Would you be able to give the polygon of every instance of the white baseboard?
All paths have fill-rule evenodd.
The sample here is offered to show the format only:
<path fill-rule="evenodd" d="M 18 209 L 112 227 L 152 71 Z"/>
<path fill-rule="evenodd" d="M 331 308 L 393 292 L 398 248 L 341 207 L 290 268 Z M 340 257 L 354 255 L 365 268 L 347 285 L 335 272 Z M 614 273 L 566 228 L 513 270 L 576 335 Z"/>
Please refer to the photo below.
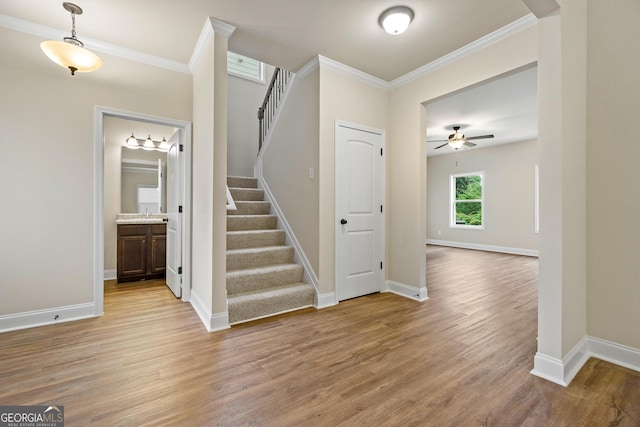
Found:
<path fill-rule="evenodd" d="M 418 288 L 397 282 L 391 281 L 386 281 L 385 284 L 386 288 L 381 292 L 389 292 L 408 298 L 421 302 L 428 300 L 428 293 L 426 288 Z"/>
<path fill-rule="evenodd" d="M 117 279 L 117 270 L 104 270 L 104 280 L 113 280 Z"/>
<path fill-rule="evenodd" d="M 619 344 L 593 337 L 588 337 L 588 350 L 591 356 L 603 360 L 640 372 L 640 349 L 635 348 Z"/>
<path fill-rule="evenodd" d="M 532 374 L 566 387 L 572 380 L 589 358 L 593 357 L 640 372 L 640 350 L 630 347 L 593 337 L 585 336 L 562 360 L 539 353 L 537 353 L 534 359 L 534 368 L 531 372 Z"/>
<path fill-rule="evenodd" d="M 318 310 L 319 309 L 325 308 L 337 305 L 338 303 L 336 295 L 334 292 L 329 293 L 316 295 L 316 299 L 315 306 Z"/>
<path fill-rule="evenodd" d="M 189 302 L 192 306 L 208 332 L 213 332 L 230 328 L 228 312 L 213 314 L 206 308 L 198 294 L 192 290 L 191 297 Z"/>
<path fill-rule="evenodd" d="M 9 331 L 41 326 L 95 317 L 95 307 L 94 303 L 88 303 L 84 304 L 80 304 L 33 311 L 0 316 L 0 333 Z"/>
<path fill-rule="evenodd" d="M 303 265 L 304 269 L 304 277 L 306 282 L 312 284 L 316 291 L 316 295 L 319 295 L 319 281 L 302 247 L 297 239 L 293 230 L 288 223 L 284 214 L 278 204 L 263 176 L 259 175 L 258 178 L 259 186 L 265 191 L 265 199 L 269 201 L 274 212 L 277 216 L 280 224 L 285 232 L 287 240 L 287 244 L 291 244 L 294 249 L 295 261 Z"/>
<path fill-rule="evenodd" d="M 568 385 L 564 379 L 564 365 L 561 359 L 556 358 L 537 352 L 534 358 L 534 368 L 530 373 L 547 380 L 566 387 Z"/>
<path fill-rule="evenodd" d="M 448 241 L 431 239 L 427 239 L 426 244 L 432 245 L 452 247 L 467 249 L 478 250 L 493 252 L 505 253 L 517 255 L 521 255 L 534 257 L 538 257 L 538 250 L 517 248 L 499 246 L 479 244 L 460 242 Z"/>

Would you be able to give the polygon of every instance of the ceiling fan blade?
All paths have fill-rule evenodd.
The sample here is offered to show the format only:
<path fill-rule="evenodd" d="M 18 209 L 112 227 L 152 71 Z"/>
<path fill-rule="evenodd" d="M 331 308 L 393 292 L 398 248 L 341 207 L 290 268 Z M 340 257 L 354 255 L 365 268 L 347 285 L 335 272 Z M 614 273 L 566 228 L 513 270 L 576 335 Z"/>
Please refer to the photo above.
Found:
<path fill-rule="evenodd" d="M 441 148 L 448 145 L 448 142 L 446 143 L 434 148 L 434 150 L 437 149 Z"/>
<path fill-rule="evenodd" d="M 488 134 L 490 135 L 484 135 L 469 137 L 464 138 L 467 140 L 472 140 L 485 139 L 494 138 L 494 135 L 492 134 Z"/>
<path fill-rule="evenodd" d="M 448 142 L 448 139 L 443 139 L 439 140 L 427 140 L 427 143 L 436 142 Z"/>
<path fill-rule="evenodd" d="M 470 142 L 466 141 L 463 145 L 470 148 L 476 146 L 477 144 Z"/>

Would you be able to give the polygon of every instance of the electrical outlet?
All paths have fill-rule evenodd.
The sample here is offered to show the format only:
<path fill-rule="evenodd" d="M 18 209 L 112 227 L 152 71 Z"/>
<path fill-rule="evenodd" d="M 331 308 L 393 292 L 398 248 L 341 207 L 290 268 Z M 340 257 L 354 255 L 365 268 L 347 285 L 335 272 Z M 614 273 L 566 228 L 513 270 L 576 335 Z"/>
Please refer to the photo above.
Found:
<path fill-rule="evenodd" d="M 308 171 L 308 175 L 309 179 L 314 179 L 314 168 L 312 167 L 310 167 Z"/>

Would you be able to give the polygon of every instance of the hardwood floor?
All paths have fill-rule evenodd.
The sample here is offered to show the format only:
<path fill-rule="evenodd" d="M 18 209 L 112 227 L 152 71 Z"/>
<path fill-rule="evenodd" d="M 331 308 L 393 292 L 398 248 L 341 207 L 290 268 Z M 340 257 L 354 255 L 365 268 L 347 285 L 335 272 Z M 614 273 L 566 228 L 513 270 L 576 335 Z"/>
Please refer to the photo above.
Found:
<path fill-rule="evenodd" d="M 64 404 L 66 426 L 337 426 L 640 426 L 640 373 L 591 358 L 567 389 L 529 374 L 536 349 L 537 260 L 533 258 L 429 246 L 427 269 L 430 301 L 419 303 L 391 294 L 376 294 L 347 301 L 323 310 L 310 309 L 236 326 L 223 332 L 207 333 L 189 305 L 178 301 L 160 280 L 138 285 L 107 286 L 104 317 L 0 334 L 0 405 Z"/>

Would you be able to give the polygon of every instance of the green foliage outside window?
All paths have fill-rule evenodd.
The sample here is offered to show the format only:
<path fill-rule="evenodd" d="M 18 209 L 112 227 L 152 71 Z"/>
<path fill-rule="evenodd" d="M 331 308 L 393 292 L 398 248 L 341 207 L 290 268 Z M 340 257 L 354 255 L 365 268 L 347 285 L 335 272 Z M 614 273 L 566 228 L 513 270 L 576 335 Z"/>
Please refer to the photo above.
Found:
<path fill-rule="evenodd" d="M 482 226 L 482 177 L 479 175 L 470 175 L 468 176 L 461 176 L 455 177 L 455 220 L 457 225 L 461 225 Z"/>

